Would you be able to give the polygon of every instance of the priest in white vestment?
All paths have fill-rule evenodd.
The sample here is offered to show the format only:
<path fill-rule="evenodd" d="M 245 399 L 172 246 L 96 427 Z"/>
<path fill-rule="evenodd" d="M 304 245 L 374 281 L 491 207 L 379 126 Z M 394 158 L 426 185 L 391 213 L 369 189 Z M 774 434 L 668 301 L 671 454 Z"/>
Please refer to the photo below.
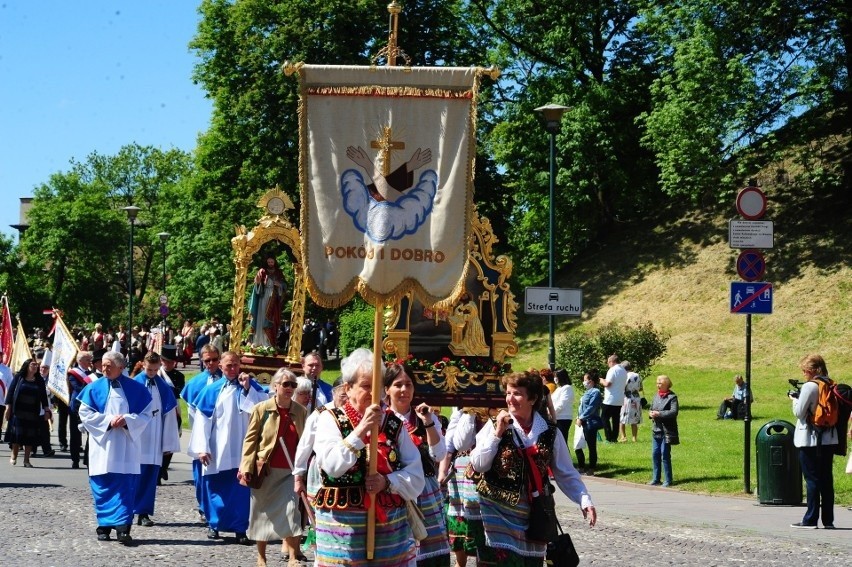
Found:
<path fill-rule="evenodd" d="M 220 352 L 218 348 L 208 343 L 201 348 L 199 355 L 204 370 L 186 382 L 185 386 L 181 392 L 181 397 L 186 403 L 190 429 L 192 430 L 196 416 L 196 402 L 200 394 L 206 386 L 221 378 L 222 374 L 220 367 Z M 202 466 L 200 460 L 194 457 L 192 463 L 193 480 L 195 488 L 195 494 L 198 505 L 198 511 L 205 524 L 207 520 L 207 513 L 204 509 L 204 504 L 202 474 Z"/>
<path fill-rule="evenodd" d="M 141 437 L 141 471 L 134 509 L 134 513 L 138 516 L 137 524 L 151 528 L 155 523 L 149 517 L 154 514 L 156 492 L 164 453 L 179 452 L 181 448 L 178 432 L 177 401 L 172 388 L 159 374 L 161 360 L 158 354 L 152 351 L 146 354 L 143 361 L 143 371 L 135 376 L 135 381 L 144 386 L 152 397 L 151 410 L 152 418 Z"/>
<path fill-rule="evenodd" d="M 220 531 L 236 533 L 238 543 L 247 545 L 251 544 L 246 535 L 249 521 L 250 501 L 250 489 L 240 484 L 237 475 L 242 457 L 242 444 L 247 431 L 251 408 L 256 404 L 269 399 L 268 395 L 256 381 L 248 374 L 240 372 L 240 360 L 237 354 L 229 351 L 222 355 L 221 360 L 224 376 L 203 389 L 195 401 L 196 411 L 188 451 L 189 455 L 200 460 L 202 464 L 203 506 L 209 525 L 207 538 L 218 539 Z"/>
<path fill-rule="evenodd" d="M 141 467 L 141 437 L 151 418 L 151 396 L 146 388 L 123 374 L 126 359 L 118 352 L 109 352 L 103 355 L 103 372 L 108 380 L 98 380 L 85 387 L 78 397 L 81 426 L 89 433 L 89 477 L 98 525 L 97 532 L 99 541 L 109 541 L 112 529 L 116 529 L 118 541 L 124 544 L 131 544 L 130 528 L 133 520 L 133 510 Z"/>

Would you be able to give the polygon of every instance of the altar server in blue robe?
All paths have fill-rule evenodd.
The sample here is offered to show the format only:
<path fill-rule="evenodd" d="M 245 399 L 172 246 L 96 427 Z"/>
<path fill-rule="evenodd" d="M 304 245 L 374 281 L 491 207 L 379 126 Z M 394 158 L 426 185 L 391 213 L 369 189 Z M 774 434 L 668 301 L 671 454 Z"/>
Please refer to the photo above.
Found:
<path fill-rule="evenodd" d="M 153 526 L 154 522 L 150 518 L 154 511 L 156 492 L 164 453 L 180 452 L 180 442 L 178 433 L 176 412 L 177 402 L 172 388 L 159 374 L 161 364 L 160 355 L 150 350 L 143 359 L 143 371 L 134 378 L 136 382 L 144 386 L 152 397 L 151 410 L 152 418 L 141 437 L 141 471 L 134 509 L 134 513 L 138 515 L 137 524 L 148 527 Z"/>
<path fill-rule="evenodd" d="M 99 541 L 109 541 L 112 529 L 116 529 L 118 541 L 126 545 L 131 544 L 130 528 L 132 524 L 135 499 L 141 467 L 141 437 L 152 417 L 151 410 L 152 398 L 147 389 L 124 374 L 125 359 L 119 352 L 109 352 L 103 355 L 102 368 L 106 379 L 97 380 L 85 387 L 78 397 L 81 426 L 89 433 L 89 477 L 98 525 L 97 532 Z"/>
<path fill-rule="evenodd" d="M 188 453 L 202 462 L 202 473 L 204 508 L 209 526 L 207 538 L 218 539 L 220 531 L 235 532 L 238 544 L 251 545 L 245 533 L 248 528 L 250 504 L 250 489 L 240 484 L 237 475 L 242 457 L 242 443 L 247 431 L 251 408 L 256 404 L 268 399 L 268 395 L 249 374 L 240 372 L 240 360 L 238 354 L 228 351 L 221 356 L 221 364 L 224 373 L 223 377 L 204 388 L 196 400 L 196 413 L 189 445 Z"/>
<path fill-rule="evenodd" d="M 186 402 L 190 429 L 192 430 L 196 416 L 196 403 L 199 395 L 204 388 L 220 378 L 222 374 L 220 367 L 220 350 L 211 344 L 206 344 L 199 353 L 199 357 L 204 370 L 186 383 L 181 393 L 181 398 Z M 202 520 L 206 523 L 207 514 L 204 508 L 202 473 L 202 464 L 198 458 L 193 458 L 192 465 L 193 478 L 196 499 L 198 503 L 198 510 Z"/>

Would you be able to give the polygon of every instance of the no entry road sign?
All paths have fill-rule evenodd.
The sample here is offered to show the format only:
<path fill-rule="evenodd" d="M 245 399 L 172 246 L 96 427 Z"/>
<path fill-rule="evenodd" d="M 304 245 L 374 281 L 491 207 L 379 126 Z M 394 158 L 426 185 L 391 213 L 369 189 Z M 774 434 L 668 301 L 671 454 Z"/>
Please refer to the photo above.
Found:
<path fill-rule="evenodd" d="M 772 314 L 772 301 L 773 291 L 772 284 L 767 282 L 731 282 L 730 303 L 731 313 L 744 314 Z"/>

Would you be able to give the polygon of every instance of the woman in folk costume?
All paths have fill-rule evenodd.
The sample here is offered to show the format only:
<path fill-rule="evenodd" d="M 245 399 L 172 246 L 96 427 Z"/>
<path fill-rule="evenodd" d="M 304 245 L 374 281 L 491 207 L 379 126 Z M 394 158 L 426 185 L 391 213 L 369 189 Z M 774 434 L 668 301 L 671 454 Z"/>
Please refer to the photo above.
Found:
<path fill-rule="evenodd" d="M 357 349 L 351 356 L 347 368 L 352 374 L 342 376 L 348 400 L 342 407 L 323 412 L 319 419 L 314 447 L 323 485 L 318 491 L 315 502 L 316 518 L 316 566 L 385 567 L 416 565 L 416 546 L 407 521 L 406 500 L 416 500 L 424 488 L 423 472 L 420 453 L 408 434 L 402 421 L 392 411 L 383 409 L 372 401 L 373 354 L 368 349 Z M 374 498 L 376 507 L 374 559 L 367 561 L 367 509 Z M 368 474 L 367 451 L 373 426 L 379 426 L 377 474 Z"/>
<path fill-rule="evenodd" d="M 254 284 L 251 295 L 249 309 L 251 316 L 251 322 L 252 344 L 259 346 L 276 346 L 278 332 L 280 327 L 285 287 L 284 277 L 274 257 L 267 257 L 266 266 L 259 269 L 254 279 Z"/>
<path fill-rule="evenodd" d="M 445 474 L 448 493 L 447 522 L 450 547 L 455 554 L 457 565 L 466 565 L 468 556 L 475 556 L 477 551 L 477 541 L 484 541 L 480 511 L 479 495 L 476 490 L 476 483 L 481 475 L 475 473 L 470 465 L 470 453 L 475 444 L 477 433 L 488 420 L 491 414 L 496 415 L 498 410 L 483 408 L 457 408 L 452 416 L 446 433 L 448 457 L 442 470 L 446 470 Z"/>
<path fill-rule="evenodd" d="M 596 523 L 596 511 L 579 473 L 574 469 L 565 441 L 555 425 L 547 423 L 534 408 L 545 392 L 541 378 L 524 372 L 505 375 L 502 380 L 508 409 L 500 411 L 495 421 L 486 423 L 477 435 L 476 446 L 471 453 L 471 462 L 474 469 L 482 474 L 482 480 L 478 485 L 485 539 L 478 547 L 478 566 L 499 565 L 503 567 L 540 567 L 545 557 L 547 543 L 528 539 L 526 533 L 529 522 L 531 495 L 535 487 L 547 483 L 548 469 L 553 473 L 557 485 L 562 492 L 581 507 L 591 527 Z"/>
<path fill-rule="evenodd" d="M 423 403 L 414 408 L 412 404 L 415 391 L 411 376 L 402 365 L 394 363 L 388 366 L 385 373 L 384 386 L 389 406 L 403 423 L 409 435 L 419 451 L 424 474 L 425 487 L 417 499 L 416 505 L 424 515 L 424 522 L 428 533 L 427 537 L 419 542 L 417 558 L 417 566 L 422 567 L 450 567 L 450 548 L 448 542 L 446 525 L 442 509 L 443 497 L 437 478 L 437 465 L 446 455 L 446 447 L 442 433 L 440 421 L 427 404 Z"/>

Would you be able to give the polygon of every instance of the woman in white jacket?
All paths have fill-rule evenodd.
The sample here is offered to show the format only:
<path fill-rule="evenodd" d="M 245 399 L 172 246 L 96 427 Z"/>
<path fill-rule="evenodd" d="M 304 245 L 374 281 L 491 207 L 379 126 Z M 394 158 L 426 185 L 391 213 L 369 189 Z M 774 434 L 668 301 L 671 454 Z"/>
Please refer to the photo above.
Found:
<path fill-rule="evenodd" d="M 555 371 L 554 376 L 557 386 L 556 390 L 552 393 L 552 400 L 556 416 L 556 421 L 557 427 L 565 439 L 568 440 L 568 432 L 573 419 L 574 390 L 567 372 L 565 369 L 559 369 Z"/>

